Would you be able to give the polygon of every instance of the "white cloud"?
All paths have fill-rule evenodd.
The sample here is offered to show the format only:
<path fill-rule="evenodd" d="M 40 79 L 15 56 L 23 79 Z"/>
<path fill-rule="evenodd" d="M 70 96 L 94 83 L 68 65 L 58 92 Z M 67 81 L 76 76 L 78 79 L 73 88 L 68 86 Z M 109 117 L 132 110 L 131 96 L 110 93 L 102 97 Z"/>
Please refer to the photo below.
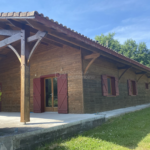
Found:
<path fill-rule="evenodd" d="M 114 32 L 116 33 L 115 38 L 119 40 L 122 43 L 128 39 L 132 39 L 139 43 L 140 42 L 146 42 L 147 45 L 150 49 L 150 28 L 149 23 L 150 25 L 150 19 L 148 18 L 143 18 L 137 17 L 139 18 L 130 18 L 122 21 L 122 24 L 107 32 L 106 34 L 110 32 Z"/>

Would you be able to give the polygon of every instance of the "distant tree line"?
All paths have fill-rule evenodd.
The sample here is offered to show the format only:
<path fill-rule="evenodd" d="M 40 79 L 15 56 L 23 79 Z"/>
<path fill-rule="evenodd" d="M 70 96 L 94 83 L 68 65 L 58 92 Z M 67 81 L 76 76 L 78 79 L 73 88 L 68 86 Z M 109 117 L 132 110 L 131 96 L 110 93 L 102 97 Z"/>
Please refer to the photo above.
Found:
<path fill-rule="evenodd" d="M 128 39 L 123 43 L 125 44 L 120 44 L 120 42 L 118 40 L 114 39 L 115 33 L 110 33 L 107 35 L 102 34 L 99 36 L 95 36 L 95 40 L 99 43 L 104 46 L 108 46 L 111 49 L 119 53 L 124 55 L 125 56 L 137 61 L 142 64 L 147 66 L 150 67 L 150 51 L 147 47 L 145 42 L 136 43 L 136 41 L 132 39 Z"/>

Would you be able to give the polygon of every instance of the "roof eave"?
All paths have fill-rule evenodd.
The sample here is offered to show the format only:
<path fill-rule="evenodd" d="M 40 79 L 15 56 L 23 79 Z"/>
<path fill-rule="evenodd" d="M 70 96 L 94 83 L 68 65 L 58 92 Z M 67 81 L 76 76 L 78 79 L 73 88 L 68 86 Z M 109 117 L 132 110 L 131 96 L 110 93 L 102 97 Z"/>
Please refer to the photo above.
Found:
<path fill-rule="evenodd" d="M 35 19 L 34 15 L 33 17 L 0 17 L 0 21 L 2 19 Z"/>

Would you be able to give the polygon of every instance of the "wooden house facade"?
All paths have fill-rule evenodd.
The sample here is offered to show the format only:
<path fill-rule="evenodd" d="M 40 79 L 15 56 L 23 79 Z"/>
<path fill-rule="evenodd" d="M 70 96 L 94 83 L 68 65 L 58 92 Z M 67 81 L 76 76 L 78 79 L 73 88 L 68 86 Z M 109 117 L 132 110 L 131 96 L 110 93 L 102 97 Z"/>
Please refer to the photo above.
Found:
<path fill-rule="evenodd" d="M 150 73 L 150 68 L 143 65 L 101 45 L 98 43 L 48 18 L 37 12 L 16 13 L 0 13 L 0 92 L 2 93 L 0 101 L 0 111 L 11 112 L 21 112 L 21 122 L 26 122 L 30 121 L 30 112 L 41 113 L 47 111 L 55 111 L 59 113 L 93 113 L 115 109 L 143 104 L 150 103 L 149 81 Z"/>

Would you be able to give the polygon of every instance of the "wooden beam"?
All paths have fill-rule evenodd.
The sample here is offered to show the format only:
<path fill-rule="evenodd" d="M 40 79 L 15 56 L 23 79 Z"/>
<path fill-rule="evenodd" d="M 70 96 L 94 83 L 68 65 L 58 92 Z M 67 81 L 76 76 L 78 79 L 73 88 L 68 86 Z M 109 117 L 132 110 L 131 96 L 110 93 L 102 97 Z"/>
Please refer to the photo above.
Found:
<path fill-rule="evenodd" d="M 121 78 L 131 67 L 127 68 L 126 68 L 120 76 L 119 79 L 120 81 Z"/>
<path fill-rule="evenodd" d="M 20 29 L 22 29 L 22 24 L 12 19 L 7 19 L 7 20 L 11 25 Z"/>
<path fill-rule="evenodd" d="M 0 53 L 0 57 L 5 58 L 8 56 L 1 54 Z"/>
<path fill-rule="evenodd" d="M 8 45 L 21 39 L 21 33 L 18 33 L 14 35 L 1 41 L 0 42 L 0 48 L 2 48 Z"/>
<path fill-rule="evenodd" d="M 9 36 L 11 36 L 21 32 L 22 31 L 16 30 L 10 30 L 0 29 L 0 35 Z"/>
<path fill-rule="evenodd" d="M 38 31 L 35 35 L 28 37 L 27 42 L 32 42 L 39 39 L 40 37 L 44 37 L 46 33 L 47 32 Z"/>
<path fill-rule="evenodd" d="M 122 67 L 118 67 L 119 70 L 123 69 L 127 69 L 131 67 L 129 66 L 124 66 Z"/>
<path fill-rule="evenodd" d="M 12 45 L 8 45 L 8 46 L 16 55 L 20 62 L 21 62 L 21 58 L 17 51 Z"/>
<path fill-rule="evenodd" d="M 146 74 L 146 72 L 142 71 L 143 72 L 134 73 L 137 74 Z"/>
<path fill-rule="evenodd" d="M 10 25 L 15 27 L 19 29 L 22 29 L 22 26 L 24 26 L 24 24 L 17 21 L 11 19 L 7 19 L 7 20 L 10 24 Z M 26 25 L 26 27 L 30 28 L 30 32 L 35 33 L 37 32 L 37 30 L 31 27 Z"/>
<path fill-rule="evenodd" d="M 141 79 L 143 75 L 146 75 L 144 74 L 140 74 L 142 75 L 138 78 L 137 82 Z"/>
<path fill-rule="evenodd" d="M 29 52 L 29 46 L 27 41 L 27 37 L 31 36 L 30 35 L 30 32 L 29 27 L 28 29 L 25 25 L 23 28 L 23 30 L 21 30 L 21 35 L 22 33 L 21 38 L 21 111 L 20 116 L 21 114 L 21 120 L 19 121 L 24 122 L 24 125 L 25 123 L 30 121 L 30 65 L 27 65 L 27 59 Z"/>
<path fill-rule="evenodd" d="M 43 38 L 39 38 L 37 42 L 36 42 L 29 55 L 27 62 L 29 63 L 30 60 L 32 56 L 35 51 L 35 50 L 40 43 L 40 42 L 42 39 Z"/>
<path fill-rule="evenodd" d="M 96 57 L 96 58 L 100 56 L 100 54 L 98 53 L 94 53 L 86 56 L 84 56 L 84 59 L 91 59 Z"/>
<path fill-rule="evenodd" d="M 90 61 L 86 68 L 84 72 L 85 75 L 86 73 L 87 72 L 89 68 L 92 64 L 100 55 L 101 54 L 98 55 Z"/>

